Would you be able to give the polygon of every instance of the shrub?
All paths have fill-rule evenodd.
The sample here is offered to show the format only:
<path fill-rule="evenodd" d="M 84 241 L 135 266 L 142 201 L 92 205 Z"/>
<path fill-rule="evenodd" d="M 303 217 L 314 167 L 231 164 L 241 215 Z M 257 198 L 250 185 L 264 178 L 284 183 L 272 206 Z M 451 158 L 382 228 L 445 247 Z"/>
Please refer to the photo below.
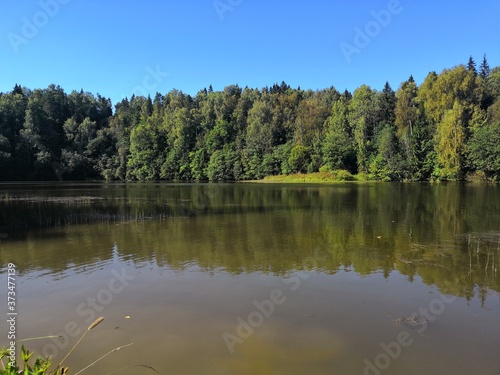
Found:
<path fill-rule="evenodd" d="M 333 172 L 334 176 L 335 174 L 335 179 L 339 181 L 351 181 L 355 180 L 355 178 L 349 171 L 345 170 L 338 170 Z"/>

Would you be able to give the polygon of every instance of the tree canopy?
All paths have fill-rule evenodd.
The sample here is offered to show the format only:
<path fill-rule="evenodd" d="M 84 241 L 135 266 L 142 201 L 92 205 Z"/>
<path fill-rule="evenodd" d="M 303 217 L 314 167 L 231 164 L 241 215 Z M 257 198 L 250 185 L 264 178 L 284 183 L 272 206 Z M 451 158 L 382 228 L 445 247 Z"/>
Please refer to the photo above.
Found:
<path fill-rule="evenodd" d="M 124 99 L 113 107 L 109 99 L 83 91 L 67 93 L 59 86 L 51 85 L 45 89 L 29 89 L 16 84 L 11 92 L 0 93 L 0 180 L 83 180 L 90 179 L 151 181 L 156 180 L 186 181 L 203 180 L 217 181 L 259 179 L 269 175 L 344 170 L 368 179 L 412 181 L 427 180 L 462 180 L 479 174 L 494 181 L 500 178 L 499 151 L 496 140 L 500 123 L 500 67 L 490 69 L 485 55 L 478 69 L 471 55 L 467 64 L 457 66 L 439 73 L 431 72 L 419 87 L 412 76 L 394 91 L 387 82 L 381 91 L 363 84 L 353 92 L 340 92 L 332 87 L 318 91 L 295 89 L 284 82 L 260 89 L 232 85 L 219 92 L 210 87 L 202 89 L 193 97 L 175 89 L 165 94 L 158 93 L 153 97 L 134 96 Z"/>

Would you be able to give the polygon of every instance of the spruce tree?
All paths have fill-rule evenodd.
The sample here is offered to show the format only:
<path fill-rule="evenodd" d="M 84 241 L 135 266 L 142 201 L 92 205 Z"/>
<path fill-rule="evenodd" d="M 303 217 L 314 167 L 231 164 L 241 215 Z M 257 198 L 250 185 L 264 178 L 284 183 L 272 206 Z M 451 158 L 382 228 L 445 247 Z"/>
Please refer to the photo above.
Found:
<path fill-rule="evenodd" d="M 490 69 L 489 65 L 487 61 L 486 54 L 485 54 L 483 58 L 483 60 L 480 67 L 480 76 L 485 79 L 490 76 Z"/>
<path fill-rule="evenodd" d="M 22 90 L 21 86 L 16 83 L 12 92 L 12 94 L 19 94 L 24 96 L 24 94 Z"/>
<path fill-rule="evenodd" d="M 470 56 L 469 59 L 467 66 L 468 71 L 471 71 L 475 74 L 473 75 L 477 75 L 477 73 L 476 64 L 472 56 Z"/>

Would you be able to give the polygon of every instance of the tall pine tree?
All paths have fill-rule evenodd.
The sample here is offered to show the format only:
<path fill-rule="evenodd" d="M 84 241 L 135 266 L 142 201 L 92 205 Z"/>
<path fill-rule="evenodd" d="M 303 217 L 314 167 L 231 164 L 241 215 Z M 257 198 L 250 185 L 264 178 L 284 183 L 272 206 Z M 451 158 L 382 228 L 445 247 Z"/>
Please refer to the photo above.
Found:
<path fill-rule="evenodd" d="M 467 66 L 468 71 L 471 71 L 475 74 L 473 75 L 477 75 L 477 73 L 476 64 L 472 56 L 470 56 L 469 59 Z"/>
<path fill-rule="evenodd" d="M 480 67 L 480 76 L 484 79 L 486 79 L 490 74 L 490 69 L 489 65 L 487 61 L 486 54 L 485 54 L 483 58 L 483 60 Z"/>

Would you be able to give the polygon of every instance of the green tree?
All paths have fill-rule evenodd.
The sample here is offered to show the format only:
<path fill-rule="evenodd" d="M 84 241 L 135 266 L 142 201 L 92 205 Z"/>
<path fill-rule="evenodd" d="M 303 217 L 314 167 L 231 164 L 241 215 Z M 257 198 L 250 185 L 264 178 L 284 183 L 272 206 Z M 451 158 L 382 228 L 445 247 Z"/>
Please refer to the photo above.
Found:
<path fill-rule="evenodd" d="M 273 140 L 272 115 L 271 108 L 268 103 L 261 101 L 255 101 L 248 115 L 248 122 L 246 138 L 246 144 L 249 149 L 256 151 L 261 154 L 266 154 L 272 152 Z"/>
<path fill-rule="evenodd" d="M 193 178 L 198 181 L 202 180 L 206 180 L 208 177 L 207 170 L 206 170 L 209 160 L 206 149 L 205 148 L 201 148 L 190 152 L 189 156 L 190 158 L 190 164 L 191 174 Z"/>
<path fill-rule="evenodd" d="M 66 147 L 62 150 L 61 159 L 61 165 L 62 169 L 59 173 L 68 173 L 74 179 L 78 179 L 82 176 L 91 177 L 96 177 L 96 170 L 94 167 L 97 161 L 92 159 L 92 151 L 90 147 L 92 141 L 97 138 L 97 126 L 96 122 L 92 121 L 87 116 L 80 125 L 74 118 L 68 119 L 63 125 Z"/>
<path fill-rule="evenodd" d="M 0 95 L 0 180 L 14 180 L 23 178 L 26 171 L 26 166 L 21 154 L 21 138 L 20 133 L 23 127 L 26 109 L 27 98 L 20 87 L 16 85 L 12 93 Z"/>
<path fill-rule="evenodd" d="M 130 154 L 128 158 L 127 168 L 127 179 L 146 181 L 158 180 L 160 176 L 160 172 L 162 164 L 164 144 L 163 137 L 159 130 L 159 127 L 154 125 L 149 120 L 144 120 L 131 131 L 130 140 Z"/>
<path fill-rule="evenodd" d="M 487 79 L 487 87 L 493 99 L 493 100 L 497 100 L 500 96 L 500 66 L 492 69 L 490 74 Z"/>
<path fill-rule="evenodd" d="M 401 162 L 397 147 L 397 139 L 393 125 L 386 123 L 382 123 L 376 135 L 374 144 L 376 151 L 376 155 L 371 159 L 370 166 L 370 174 L 377 180 L 385 181 L 398 180 L 402 180 L 401 167 Z"/>
<path fill-rule="evenodd" d="M 474 131 L 467 145 L 467 149 L 468 159 L 472 167 L 476 170 L 485 172 L 487 176 L 498 181 L 500 180 L 500 120 L 498 122 L 484 126 Z"/>
<path fill-rule="evenodd" d="M 361 87 L 355 90 L 352 100 L 349 105 L 350 119 L 350 123 L 353 129 L 354 138 L 357 158 L 358 168 L 359 172 L 369 173 L 368 167 L 369 159 L 372 149 L 373 136 L 379 110 L 376 99 L 376 91 L 366 85 L 362 85 Z"/>
<path fill-rule="evenodd" d="M 379 110 L 378 123 L 387 123 L 394 124 L 395 120 L 396 100 L 396 94 L 388 82 L 386 82 L 382 91 L 377 94 L 378 104 Z"/>
<path fill-rule="evenodd" d="M 303 173 L 307 172 L 307 168 L 311 160 L 310 148 L 302 145 L 295 145 L 291 150 L 288 160 L 288 164 L 290 168 L 290 173 Z"/>
<path fill-rule="evenodd" d="M 25 154 L 27 158 L 27 163 L 29 170 L 29 179 L 35 179 L 44 175 L 39 172 L 44 169 L 47 170 L 54 161 L 54 157 L 51 152 L 52 145 L 56 143 L 58 136 L 55 132 L 49 125 L 40 100 L 41 92 L 35 92 L 35 95 L 31 97 L 28 102 L 23 128 L 20 132 L 21 140 Z"/>
<path fill-rule="evenodd" d="M 295 123 L 295 130 L 294 135 L 295 143 L 307 147 L 312 147 L 316 139 L 321 138 L 323 131 L 324 124 L 329 114 L 328 111 L 328 107 L 324 107 L 321 103 L 321 98 L 317 93 L 316 95 L 312 94 L 309 98 L 303 100 L 299 103 L 296 111 L 297 115 Z"/>
<path fill-rule="evenodd" d="M 421 109 L 418 100 L 418 89 L 413 79 L 410 79 L 401 85 L 396 94 L 397 100 L 395 112 L 395 116 L 396 134 L 398 138 L 402 154 L 405 160 L 404 167 L 404 179 L 409 180 L 419 180 L 422 176 L 421 170 L 425 155 L 419 152 L 421 142 L 425 141 L 418 136 L 422 134 L 417 125 L 421 118 Z"/>
<path fill-rule="evenodd" d="M 179 107 L 175 109 L 173 113 L 169 113 L 165 114 L 162 130 L 166 135 L 166 147 L 165 151 L 167 156 L 162 167 L 161 177 L 170 180 L 187 180 L 191 179 L 190 163 L 191 161 L 189 156 L 196 140 L 195 126 L 193 122 L 192 113 L 186 108 Z"/>
<path fill-rule="evenodd" d="M 352 134 L 352 130 L 349 123 L 349 105 L 346 97 L 342 97 L 334 103 L 332 107 L 332 112 L 326 123 L 326 133 L 322 144 L 323 158 L 323 165 L 330 170 L 346 169 L 353 173 L 357 171 L 356 160 L 356 154 Z"/>
<path fill-rule="evenodd" d="M 352 94 L 346 90 L 342 95 L 333 87 L 317 91 L 294 89 L 284 82 L 260 89 L 241 88 L 237 85 L 226 86 L 223 91 L 201 90 L 193 97 L 174 89 L 164 95 L 157 93 L 153 98 L 133 95 L 116 104 L 114 114 L 109 99 L 83 91 L 74 91 L 67 95 L 59 86 L 51 85 L 45 89 L 30 90 L 16 85 L 12 92 L 0 93 L 0 179 L 104 178 L 108 180 L 199 180 L 256 179 L 270 174 L 317 171 L 322 167 L 328 170 L 346 169 L 353 173 L 370 173 L 374 178 L 382 180 L 461 179 L 479 167 L 489 176 L 494 176 L 495 163 L 478 151 L 483 141 L 490 156 L 495 152 L 485 140 L 486 129 L 500 122 L 500 67 L 490 70 L 485 56 L 478 73 L 472 56 L 467 64 L 448 69 L 438 74 L 431 72 L 419 88 L 411 77 L 394 92 L 387 82 L 380 93 L 363 84 Z M 483 155 L 488 162 L 488 166 L 482 165 L 478 155 Z"/>
<path fill-rule="evenodd" d="M 429 76 L 419 90 L 419 99 L 423 104 L 431 132 L 435 132 L 435 148 L 437 165 L 435 166 L 434 177 L 444 179 L 458 179 L 463 177 L 465 172 L 464 153 L 465 147 L 471 127 L 475 127 L 474 122 L 480 122 L 481 114 L 480 108 L 483 97 L 482 82 L 483 78 L 476 76 L 464 66 L 460 65 L 452 69 L 445 69 L 439 76 L 433 74 Z"/>
<path fill-rule="evenodd" d="M 272 153 L 273 140 L 272 117 L 271 107 L 265 101 L 255 101 L 248 114 L 248 122 L 245 140 L 246 142 L 246 152 L 243 158 L 244 164 L 246 170 L 247 178 L 253 179 L 262 177 L 261 165 L 264 155 Z"/>
<path fill-rule="evenodd" d="M 234 144 L 224 145 L 223 149 L 214 151 L 211 155 L 207 170 L 207 174 L 210 181 L 238 180 L 241 176 L 242 172 L 240 162 L 239 164 L 238 156 L 234 150 Z"/>
<path fill-rule="evenodd" d="M 478 75 L 477 74 L 476 64 L 472 56 L 470 56 L 468 62 L 467 66 L 467 70 L 472 72 L 474 75 Z"/>
<path fill-rule="evenodd" d="M 125 99 L 116 106 L 116 110 L 114 116 L 110 119 L 107 133 L 114 146 L 115 151 L 112 152 L 108 160 L 102 160 L 105 162 L 106 166 L 103 170 L 107 179 L 114 180 L 126 180 L 127 176 L 127 167 L 130 151 L 130 133 L 135 124 L 135 117 L 129 100 Z"/>
<path fill-rule="evenodd" d="M 455 180 L 462 178 L 465 171 L 465 150 L 467 129 L 465 109 L 457 100 L 452 108 L 446 112 L 438 126 L 436 134 L 436 151 L 438 159 L 438 170 L 436 174 L 438 178 Z"/>
<path fill-rule="evenodd" d="M 493 104 L 493 105 L 488 108 L 488 114 L 487 119 L 488 117 L 488 123 L 492 124 L 493 123 L 500 122 L 500 96 Z"/>
<path fill-rule="evenodd" d="M 490 74 L 490 67 L 485 54 L 483 57 L 482 63 L 481 63 L 480 67 L 480 71 L 479 75 L 484 79 L 488 78 Z"/>

